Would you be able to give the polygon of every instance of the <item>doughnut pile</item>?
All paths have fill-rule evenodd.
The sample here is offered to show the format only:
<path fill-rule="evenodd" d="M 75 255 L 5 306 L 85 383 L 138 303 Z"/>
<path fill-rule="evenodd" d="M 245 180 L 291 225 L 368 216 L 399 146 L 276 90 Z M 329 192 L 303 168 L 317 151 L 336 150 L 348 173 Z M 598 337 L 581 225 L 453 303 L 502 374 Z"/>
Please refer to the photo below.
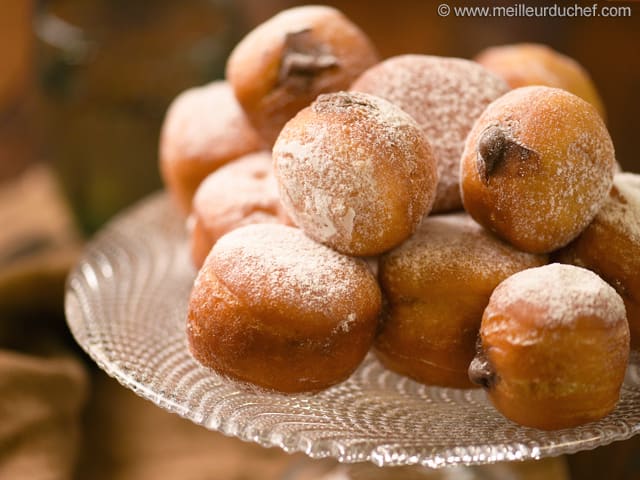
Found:
<path fill-rule="evenodd" d="M 484 388 L 497 410 L 518 424 L 541 429 L 567 428 L 600 419 L 616 408 L 631 348 L 640 344 L 640 175 L 617 173 L 614 147 L 603 120 L 604 110 L 586 70 L 570 59 L 543 46 L 517 45 L 487 50 L 474 61 L 424 55 L 403 55 L 380 62 L 367 35 L 333 7 L 300 7 L 284 11 L 249 33 L 229 56 L 225 80 L 184 92 L 168 110 L 160 141 L 160 168 L 168 191 L 188 224 L 193 265 L 198 271 L 189 300 L 186 331 L 190 352 L 199 363 L 231 381 L 287 394 L 320 391 L 347 379 L 370 351 L 390 370 L 424 384 L 452 388 Z"/>

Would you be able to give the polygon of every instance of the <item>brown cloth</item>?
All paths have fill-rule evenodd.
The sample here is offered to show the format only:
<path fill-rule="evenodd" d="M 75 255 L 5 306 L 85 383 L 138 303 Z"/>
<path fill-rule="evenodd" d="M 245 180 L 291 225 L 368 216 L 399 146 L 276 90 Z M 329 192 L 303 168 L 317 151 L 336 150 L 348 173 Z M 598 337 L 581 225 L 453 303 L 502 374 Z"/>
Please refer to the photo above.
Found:
<path fill-rule="evenodd" d="M 80 428 L 80 415 L 87 391 L 86 371 L 77 360 L 63 354 L 41 357 L 0 350 L 0 448 L 0 479 L 67 479 L 72 477 L 75 466 Z"/>
<path fill-rule="evenodd" d="M 68 270 L 77 260 L 79 252 L 79 235 L 51 172 L 43 167 L 35 167 L 13 182 L 0 186 L 0 285 L 0 480 L 65 480 L 80 479 L 103 480 L 142 480 L 173 479 L 188 480 L 351 479 L 468 479 L 563 480 L 569 478 L 564 458 L 532 462 L 501 464 L 465 469 L 446 469 L 435 471 L 414 468 L 380 469 L 370 464 L 340 465 L 333 461 L 314 461 L 301 454 L 289 455 L 278 449 L 268 449 L 209 431 L 177 416 L 164 411 L 121 386 L 98 369 L 74 343 L 66 327 L 62 310 L 64 279 Z"/>

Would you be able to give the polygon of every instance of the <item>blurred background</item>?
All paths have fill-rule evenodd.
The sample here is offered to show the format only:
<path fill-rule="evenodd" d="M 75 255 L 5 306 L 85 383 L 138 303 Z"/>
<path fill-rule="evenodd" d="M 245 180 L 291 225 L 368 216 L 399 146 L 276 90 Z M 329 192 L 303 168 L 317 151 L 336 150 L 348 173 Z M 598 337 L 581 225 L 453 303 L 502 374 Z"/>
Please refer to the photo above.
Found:
<path fill-rule="evenodd" d="M 640 443 L 633 439 L 589 452 L 528 466 L 447 472 L 427 477 L 414 471 L 382 474 L 369 467 L 360 473 L 325 463 L 319 464 L 218 436 L 163 412 L 120 387 L 90 364 L 69 338 L 62 312 L 64 277 L 82 245 L 82 241 L 122 209 L 161 187 L 157 164 L 158 136 L 165 112 L 172 99 L 183 90 L 224 76 L 225 61 L 232 48 L 248 31 L 280 10 L 303 3 L 283 0 L 48 0 L 1 0 L 0 5 L 0 323 L 0 478 L 196 478 L 459 478 L 640 478 Z M 640 156 L 636 143 L 640 129 L 640 2 L 600 0 L 600 5 L 628 5 L 633 15 L 621 18 L 462 18 L 437 16 L 438 1 L 346 1 L 326 2 L 339 8 L 373 38 L 383 58 L 402 53 L 420 53 L 471 58 L 487 46 L 521 42 L 542 42 L 575 59 L 589 71 L 607 108 L 607 122 L 622 169 L 640 173 Z M 30 413 L 7 420 L 16 405 L 27 398 L 36 403 Z M 450 5 L 482 5 L 481 1 L 449 1 Z M 484 1 L 485 5 L 512 5 L 516 2 Z M 12 374 L 22 368 L 30 381 Z M 530 0 L 529 5 L 552 4 Z"/>

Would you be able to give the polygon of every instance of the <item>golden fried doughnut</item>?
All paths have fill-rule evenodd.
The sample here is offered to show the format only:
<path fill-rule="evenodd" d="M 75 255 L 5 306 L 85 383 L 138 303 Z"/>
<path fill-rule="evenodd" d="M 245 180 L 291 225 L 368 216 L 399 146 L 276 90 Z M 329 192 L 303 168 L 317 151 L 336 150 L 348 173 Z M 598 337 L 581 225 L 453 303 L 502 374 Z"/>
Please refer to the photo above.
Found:
<path fill-rule="evenodd" d="M 222 165 L 243 155 L 263 148 L 263 142 L 249 123 L 237 102 L 229 85 L 225 82 L 218 81 L 205 86 L 190 89 L 180 94 L 169 107 L 163 123 L 159 147 L 160 169 L 165 185 L 180 208 L 186 215 L 191 209 L 191 202 L 196 189 L 204 178 Z"/>
<path fill-rule="evenodd" d="M 580 97 L 594 106 L 605 119 L 605 111 L 603 103 L 587 71 L 575 60 L 554 50 L 547 45 L 530 43 L 524 43 L 486 48 L 474 60 L 505 80 L 512 89 L 525 86 L 540 85 L 564 89 Z"/>
<path fill-rule="evenodd" d="M 521 252 L 490 234 L 465 214 L 433 215 L 424 219 L 416 233 L 398 247 L 381 257 L 379 278 L 387 302 L 383 325 L 376 339 L 376 352 L 383 364 L 389 368 L 423 383 L 458 388 L 471 387 L 467 371 L 473 357 L 482 314 L 495 287 L 510 275 L 524 269 L 545 264 L 547 257 Z"/>
<path fill-rule="evenodd" d="M 381 295 L 377 282 L 364 262 L 338 253 L 310 239 L 299 229 L 277 224 L 254 224 L 237 229 L 220 238 L 211 251 L 197 277 L 190 297 L 187 330 L 191 352 L 199 362 L 225 376 L 282 392 L 316 391 L 326 388 L 347 378 L 360 363 L 371 346 L 381 305 Z"/>
<path fill-rule="evenodd" d="M 263 151 L 246 155 L 223 166 L 207 177 L 201 184 L 194 197 L 192 214 L 193 230 L 191 234 L 191 249 L 193 262 L 197 269 L 201 267 L 211 248 L 222 235 L 241 226 L 257 223 L 291 223 L 281 209 L 275 178 L 273 174 L 271 152 Z"/>
<path fill-rule="evenodd" d="M 607 200 L 590 225 L 570 244 L 553 255 L 557 261 L 585 267 L 595 272 L 615 288 L 624 301 L 631 334 L 632 345 L 636 348 L 640 347 L 640 175 L 628 173 L 615 174 L 613 187 Z"/>
<path fill-rule="evenodd" d="M 459 186 L 460 160 L 466 137 L 475 121 L 489 104 L 510 89 L 505 82 L 474 62 L 462 59 L 420 55 L 404 55 L 390 58 L 368 69 L 354 83 L 350 89 L 377 95 L 394 103 L 411 115 L 421 127 L 432 147 L 437 164 L 440 179 L 432 212 L 460 209 L 462 205 Z"/>
<path fill-rule="evenodd" d="M 506 417 L 522 425 L 548 430 L 572 427 L 602 418 L 614 409 L 618 400 L 627 364 L 629 352 L 629 332 L 623 301 L 613 288 L 589 270 L 569 265 L 553 264 L 519 272 L 502 282 L 493 293 L 482 318 L 479 351 L 469 370 L 471 380 L 484 386 L 493 404 Z"/>
<path fill-rule="evenodd" d="M 304 230 L 310 237 L 343 253 L 358 256 L 376 255 L 397 245 L 409 236 L 432 205 L 437 185 L 437 170 L 430 146 L 416 122 L 400 108 L 381 98 L 358 92 L 340 92 L 322 95 L 310 106 L 298 113 L 283 129 L 273 149 L 274 164 L 281 200 L 286 212 L 295 224 Z"/>
<path fill-rule="evenodd" d="M 273 144 L 284 124 L 300 110 L 310 104 L 319 94 L 346 89 L 361 72 L 377 62 L 377 53 L 366 35 L 339 11 L 327 6 L 304 6 L 282 11 L 250 32 L 234 49 L 227 62 L 226 75 L 251 122 L 269 144 Z"/>
<path fill-rule="evenodd" d="M 606 199 L 612 184 L 615 167 L 614 148 L 607 129 L 594 107 L 578 97 L 563 90 L 539 86 L 514 89 L 488 106 L 475 124 L 467 139 L 461 165 L 461 188 L 464 207 L 476 221 L 522 250 L 537 253 L 549 252 L 568 244 L 590 223 Z"/>

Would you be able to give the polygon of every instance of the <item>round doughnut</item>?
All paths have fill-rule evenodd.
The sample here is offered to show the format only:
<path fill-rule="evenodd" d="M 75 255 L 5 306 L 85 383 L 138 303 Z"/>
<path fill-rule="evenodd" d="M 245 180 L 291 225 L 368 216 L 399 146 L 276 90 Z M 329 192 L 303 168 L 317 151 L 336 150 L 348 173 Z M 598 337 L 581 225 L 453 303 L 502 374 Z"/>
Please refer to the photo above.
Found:
<path fill-rule="evenodd" d="M 535 253 L 549 252 L 568 244 L 590 223 L 606 199 L 612 184 L 615 167 L 614 148 L 607 129 L 594 107 L 578 97 L 560 89 L 538 86 L 514 89 L 491 104 L 476 122 L 467 139 L 461 163 L 461 188 L 464 207 L 476 221 L 522 250 Z"/>
<path fill-rule="evenodd" d="M 403 55 L 390 58 L 366 70 L 352 85 L 350 89 L 369 93 L 387 99 L 407 112 L 417 121 L 431 145 L 436 159 L 440 179 L 432 212 L 441 212 L 462 208 L 459 188 L 460 159 L 464 146 L 465 139 L 475 121 L 489 104 L 509 90 L 505 82 L 474 62 L 462 59 L 420 55 Z"/>
<path fill-rule="evenodd" d="M 603 103 L 588 72 L 575 60 L 554 50 L 547 45 L 530 43 L 522 43 L 487 48 L 476 56 L 475 61 L 505 80 L 511 88 L 517 88 L 525 86 L 540 85 L 564 89 L 580 97 L 594 106 L 604 119 L 605 111 Z"/>
<path fill-rule="evenodd" d="M 237 98 L 255 127 L 269 144 L 273 144 L 284 124 L 300 110 L 310 104 L 319 94 L 346 89 L 360 73 L 378 61 L 377 53 L 367 36 L 338 10 L 327 6 L 304 6 L 282 11 L 250 32 L 234 49 L 227 62 L 226 77 L 233 87 Z"/>
<path fill-rule="evenodd" d="M 226 82 L 218 81 L 205 86 L 189 89 L 182 93 L 173 101 L 166 114 L 162 128 L 159 148 L 160 170 L 164 183 L 177 204 L 185 214 L 190 212 L 193 195 L 201 182 L 206 176 L 222 165 L 241 156 L 263 148 L 263 142 L 249 123 L 236 100 L 230 87 Z"/>
<path fill-rule="evenodd" d="M 436 164 L 429 145 L 417 123 L 400 108 L 381 98 L 358 92 L 340 92 L 320 95 L 314 103 L 297 114 L 283 129 L 273 149 L 274 167 L 281 200 L 288 216 L 313 239 L 346 254 L 358 256 L 374 256 L 399 244 L 411 234 L 432 205 L 437 183 Z"/>
<path fill-rule="evenodd" d="M 490 234 L 465 214 L 434 215 L 425 218 L 416 232 L 404 243 L 381 257 L 379 278 L 386 300 L 384 321 L 375 341 L 376 353 L 385 366 L 422 383 L 459 388 L 472 387 L 467 371 L 473 357 L 482 314 L 495 287 L 510 275 L 524 269 L 546 264 L 546 256 L 521 252 Z"/>
<path fill-rule="evenodd" d="M 346 379 L 360 363 L 371 346 L 381 305 L 381 295 L 377 282 L 364 262 L 338 253 L 310 239 L 299 229 L 278 224 L 255 224 L 239 228 L 220 238 L 211 251 L 197 277 L 189 301 L 187 333 L 191 352 L 199 362 L 225 376 L 281 392 L 318 391 Z"/>
<path fill-rule="evenodd" d="M 506 417 L 522 425 L 548 430 L 572 427 L 602 418 L 614 409 L 618 400 L 627 364 L 629 352 L 629 332 L 623 301 L 613 288 L 589 270 L 569 265 L 553 264 L 519 272 L 505 280 L 496 288 L 482 317 L 479 351 L 468 370 L 471 380 L 485 387 L 493 404 Z"/>
<path fill-rule="evenodd" d="M 613 286 L 624 301 L 631 334 L 631 341 L 634 348 L 640 348 L 640 174 L 621 173 L 615 175 L 612 189 L 608 198 L 590 225 L 570 244 L 554 254 L 554 258 L 558 261 L 588 268 L 596 273 Z"/>
<path fill-rule="evenodd" d="M 290 223 L 280 206 L 276 181 L 273 173 L 271 152 L 262 151 L 249 154 L 223 166 L 207 177 L 201 184 L 194 197 L 191 216 L 193 224 L 191 235 L 191 249 L 194 265 L 199 269 L 212 247 L 219 238 L 226 233 L 241 226 L 257 223 Z"/>

